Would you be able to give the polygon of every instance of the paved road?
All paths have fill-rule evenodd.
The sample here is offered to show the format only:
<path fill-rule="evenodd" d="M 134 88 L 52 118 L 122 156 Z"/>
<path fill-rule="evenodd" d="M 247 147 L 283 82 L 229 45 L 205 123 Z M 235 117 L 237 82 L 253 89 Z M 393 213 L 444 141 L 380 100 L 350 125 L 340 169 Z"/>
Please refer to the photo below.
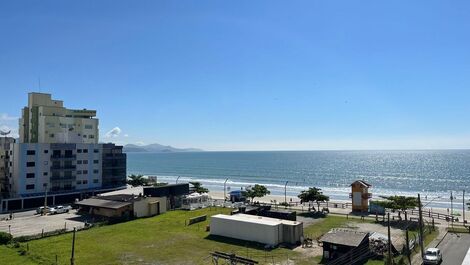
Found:
<path fill-rule="evenodd" d="M 11 232 L 12 235 L 16 237 L 19 236 L 39 234 L 44 230 L 44 232 L 48 232 L 56 230 L 61 229 L 73 230 L 73 227 L 81 228 L 85 225 L 85 221 L 89 221 L 86 216 L 77 215 L 76 210 L 72 210 L 68 213 L 59 214 L 53 215 L 48 215 L 44 216 L 31 214 L 30 212 L 26 212 L 24 216 L 17 216 L 12 220 L 0 220 L 0 231 L 7 232 Z"/>
<path fill-rule="evenodd" d="M 460 234 L 448 233 L 438 247 L 442 251 L 443 255 L 443 260 L 442 265 L 461 265 L 467 252 L 470 247 L 470 234 Z"/>

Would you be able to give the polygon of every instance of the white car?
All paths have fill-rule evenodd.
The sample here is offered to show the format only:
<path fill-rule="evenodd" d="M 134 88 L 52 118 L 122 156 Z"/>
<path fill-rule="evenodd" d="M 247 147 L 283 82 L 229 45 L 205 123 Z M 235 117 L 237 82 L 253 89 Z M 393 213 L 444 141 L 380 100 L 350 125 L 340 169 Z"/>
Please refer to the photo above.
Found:
<path fill-rule="evenodd" d="M 52 214 L 56 214 L 65 213 L 69 212 L 70 208 L 69 207 L 59 206 L 61 205 L 54 207 L 53 206 L 50 210 L 49 208 L 49 213 Z"/>
<path fill-rule="evenodd" d="M 46 207 L 42 206 L 40 208 L 39 206 L 36 210 L 36 213 L 39 214 L 45 213 L 49 212 L 50 208 L 48 207 L 44 208 Z"/>
<path fill-rule="evenodd" d="M 440 264 L 442 261 L 442 255 L 441 251 L 437 248 L 428 248 L 425 253 L 424 256 L 423 260 L 423 264 L 427 265 L 430 264 L 434 265 L 436 264 Z"/>

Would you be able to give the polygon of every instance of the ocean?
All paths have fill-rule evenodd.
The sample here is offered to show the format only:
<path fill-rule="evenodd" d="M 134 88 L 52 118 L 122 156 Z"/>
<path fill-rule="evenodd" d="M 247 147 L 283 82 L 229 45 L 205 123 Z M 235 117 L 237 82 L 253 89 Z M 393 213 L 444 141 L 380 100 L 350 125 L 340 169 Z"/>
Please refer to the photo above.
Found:
<path fill-rule="evenodd" d="M 211 191 L 223 191 L 223 183 L 227 179 L 227 190 L 239 189 L 256 183 L 266 185 L 273 195 L 283 195 L 286 182 L 288 196 L 297 196 L 301 191 L 313 186 L 319 187 L 334 200 L 349 200 L 350 184 L 355 180 L 364 180 L 372 185 L 371 191 L 374 197 L 392 195 L 416 196 L 419 192 L 424 200 L 432 201 L 428 207 L 450 207 L 450 191 L 454 193 L 454 207 L 461 209 L 463 190 L 467 190 L 470 199 L 470 150 L 443 150 L 433 151 L 283 151 L 241 152 L 199 152 L 177 153 L 128 153 L 128 174 L 140 174 L 158 176 L 158 181 L 174 183 L 179 175 L 181 181 L 200 181 Z"/>

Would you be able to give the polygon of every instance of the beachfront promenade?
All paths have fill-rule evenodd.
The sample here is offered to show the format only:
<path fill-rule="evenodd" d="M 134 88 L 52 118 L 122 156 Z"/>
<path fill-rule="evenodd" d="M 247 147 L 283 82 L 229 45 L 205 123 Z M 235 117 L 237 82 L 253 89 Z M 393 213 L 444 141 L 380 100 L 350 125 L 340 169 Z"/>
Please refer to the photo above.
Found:
<path fill-rule="evenodd" d="M 278 204 L 286 201 L 289 203 L 288 209 L 305 212 L 309 210 L 308 204 L 300 204 L 298 197 L 286 196 L 288 197 L 273 195 L 269 195 L 261 198 L 255 198 L 255 201 L 264 204 L 269 204 L 280 209 L 287 208 Z M 432 224 L 433 219 L 436 226 L 441 226 L 450 227 L 452 224 L 450 216 L 445 208 L 433 208 L 423 207 L 423 211 L 422 213 L 424 222 Z M 352 213 L 350 201 L 332 201 L 328 202 L 324 202 L 320 203 L 320 208 L 328 208 L 329 212 L 333 214 L 348 215 L 360 215 L 362 214 Z M 464 226 L 462 210 L 456 209 L 454 207 L 454 225 L 459 226 Z M 408 219 L 417 221 L 419 217 L 419 213 L 417 209 L 415 210 L 408 210 L 406 214 Z M 390 213 L 390 217 L 392 220 L 396 220 L 400 218 L 405 219 L 405 213 L 396 211 L 386 211 Z M 216 200 L 223 200 L 223 192 L 210 192 L 211 197 Z M 364 213 L 363 216 L 365 217 L 376 218 L 375 214 Z M 470 218 L 470 211 L 465 211 L 465 216 L 467 220 Z M 312 202 L 311 206 L 317 207 L 317 204 Z M 377 218 L 383 218 L 380 214 Z M 422 203 L 426 205 L 426 201 Z"/>

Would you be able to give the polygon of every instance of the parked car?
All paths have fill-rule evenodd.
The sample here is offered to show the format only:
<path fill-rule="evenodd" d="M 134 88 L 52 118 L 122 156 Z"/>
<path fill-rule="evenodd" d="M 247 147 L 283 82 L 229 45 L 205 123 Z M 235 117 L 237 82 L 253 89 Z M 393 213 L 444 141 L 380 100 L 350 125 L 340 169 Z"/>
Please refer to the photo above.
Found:
<path fill-rule="evenodd" d="M 50 211 L 50 207 L 46 206 L 48 207 L 40 206 L 42 207 L 39 207 L 36 209 L 36 213 L 39 214 L 46 212 L 44 213 L 46 213 Z"/>
<path fill-rule="evenodd" d="M 69 212 L 70 208 L 71 207 L 67 207 L 59 205 L 60 206 L 52 207 L 49 211 L 49 213 L 52 214 L 56 214 L 65 213 Z"/>
<path fill-rule="evenodd" d="M 427 265 L 430 264 L 430 265 L 439 264 L 442 262 L 442 255 L 441 251 L 437 248 L 428 248 L 425 253 L 423 260 L 423 264 Z"/>

